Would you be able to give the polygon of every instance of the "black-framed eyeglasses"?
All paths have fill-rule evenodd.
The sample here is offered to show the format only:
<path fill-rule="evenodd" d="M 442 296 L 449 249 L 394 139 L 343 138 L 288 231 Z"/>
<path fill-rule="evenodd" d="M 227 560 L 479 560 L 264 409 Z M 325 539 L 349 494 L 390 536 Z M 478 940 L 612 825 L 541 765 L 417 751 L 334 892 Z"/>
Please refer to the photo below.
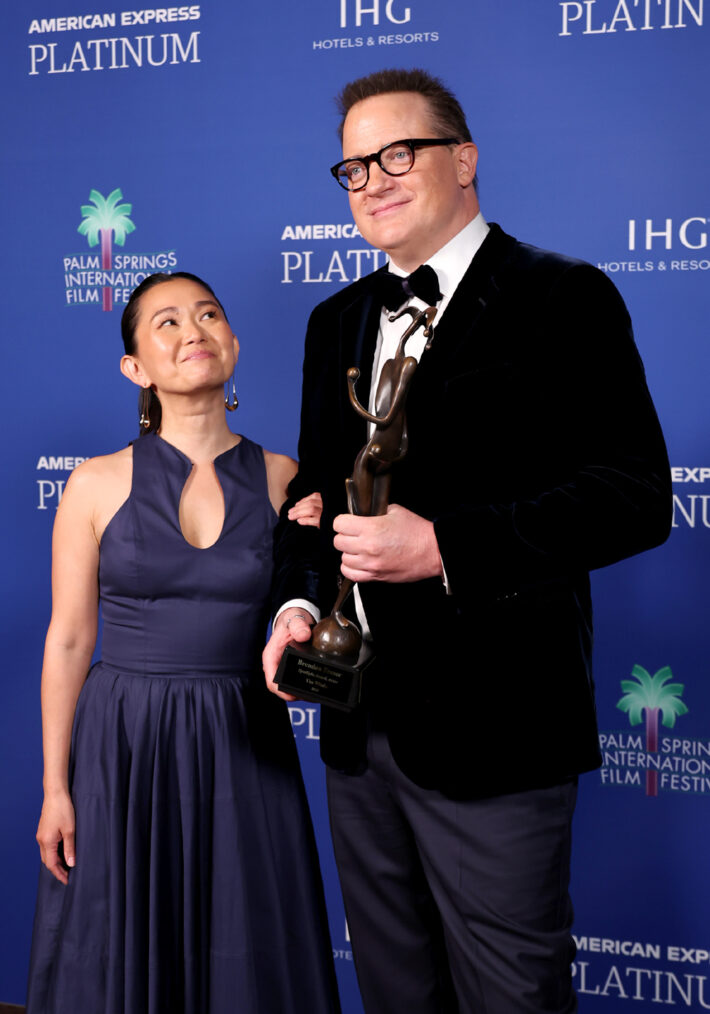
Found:
<path fill-rule="evenodd" d="M 419 138 L 404 139 L 392 142 L 375 153 L 357 158 L 346 159 L 331 167 L 330 171 L 340 186 L 349 192 L 361 190 L 367 185 L 371 163 L 375 161 L 382 171 L 391 176 L 403 175 L 410 171 L 414 165 L 416 149 L 423 147 L 442 146 L 461 143 L 456 137 L 423 139 Z"/>

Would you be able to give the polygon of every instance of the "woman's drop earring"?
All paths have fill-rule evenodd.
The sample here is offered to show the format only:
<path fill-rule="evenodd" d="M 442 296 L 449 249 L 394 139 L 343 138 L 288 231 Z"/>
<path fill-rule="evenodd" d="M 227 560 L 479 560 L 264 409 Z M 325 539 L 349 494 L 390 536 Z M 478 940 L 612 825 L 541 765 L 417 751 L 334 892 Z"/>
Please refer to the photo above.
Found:
<path fill-rule="evenodd" d="M 229 381 L 225 383 L 225 407 L 229 412 L 236 410 L 239 404 L 239 402 L 236 394 L 235 377 L 235 373 L 233 373 L 231 380 L 231 401 L 230 403 Z"/>
<path fill-rule="evenodd" d="M 140 416 L 139 421 L 139 425 L 147 430 L 150 426 L 150 415 L 149 415 L 151 396 L 151 391 L 149 387 L 141 389 L 139 397 L 139 412 Z"/>

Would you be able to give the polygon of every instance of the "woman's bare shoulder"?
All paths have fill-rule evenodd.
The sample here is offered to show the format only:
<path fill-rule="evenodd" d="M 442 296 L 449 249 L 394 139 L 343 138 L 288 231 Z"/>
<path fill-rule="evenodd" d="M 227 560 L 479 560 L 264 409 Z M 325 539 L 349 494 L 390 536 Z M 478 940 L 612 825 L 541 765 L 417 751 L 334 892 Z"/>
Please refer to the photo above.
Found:
<path fill-rule="evenodd" d="M 74 469 L 72 473 L 72 478 L 77 478 L 80 482 L 89 483 L 98 480 L 104 480 L 113 476 L 117 477 L 132 469 L 132 446 L 128 446 L 116 452 L 104 455 L 100 455 L 89 458 Z"/>
<path fill-rule="evenodd" d="M 269 497 L 274 508 L 278 512 L 286 499 L 288 485 L 298 471 L 298 462 L 286 455 L 268 451 L 263 449 L 269 492 Z"/>
<path fill-rule="evenodd" d="M 272 472 L 275 477 L 278 476 L 285 478 L 287 483 L 294 477 L 298 470 L 298 462 L 286 455 L 269 451 L 265 449 L 263 450 L 267 471 Z"/>
<path fill-rule="evenodd" d="M 74 469 L 68 481 L 62 499 L 67 501 L 64 508 L 74 509 L 86 514 L 90 520 L 99 542 L 107 523 L 130 494 L 132 478 L 132 446 L 113 453 L 89 458 Z"/>

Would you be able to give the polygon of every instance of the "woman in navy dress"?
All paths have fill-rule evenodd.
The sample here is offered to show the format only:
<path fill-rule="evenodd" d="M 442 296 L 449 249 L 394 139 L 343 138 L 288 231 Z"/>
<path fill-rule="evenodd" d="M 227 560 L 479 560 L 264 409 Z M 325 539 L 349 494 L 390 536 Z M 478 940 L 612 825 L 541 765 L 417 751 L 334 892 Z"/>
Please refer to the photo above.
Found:
<path fill-rule="evenodd" d="M 45 650 L 42 686 L 45 797 L 37 835 L 42 861 L 31 961 L 27 1014 L 332 1014 L 339 1009 L 316 851 L 286 705 L 266 691 L 259 661 L 268 622 L 272 531 L 296 463 L 232 433 L 225 420 L 226 384 L 233 375 L 239 348 L 223 309 L 209 286 L 190 274 L 149 276 L 133 294 L 123 315 L 123 373 L 141 388 L 141 437 L 125 450 L 88 460 L 72 473 L 58 510 L 53 539 L 53 609 Z M 100 660 L 90 670 L 100 603 L 104 622 Z M 302 506 L 302 521 L 318 523 L 317 504 Z"/>

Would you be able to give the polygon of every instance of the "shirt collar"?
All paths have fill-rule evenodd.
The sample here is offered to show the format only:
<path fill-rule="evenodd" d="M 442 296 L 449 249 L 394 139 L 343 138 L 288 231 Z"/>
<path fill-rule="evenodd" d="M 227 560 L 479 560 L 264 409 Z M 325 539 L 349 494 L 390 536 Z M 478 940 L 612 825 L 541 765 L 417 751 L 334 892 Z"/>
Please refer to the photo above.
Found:
<path fill-rule="evenodd" d="M 490 228 L 480 212 L 446 244 L 425 262 L 436 270 L 440 289 L 444 298 L 450 297 L 456 289 L 472 260 L 482 244 Z M 389 271 L 402 277 L 406 277 L 410 273 L 401 269 L 394 261 L 389 259 Z"/>

